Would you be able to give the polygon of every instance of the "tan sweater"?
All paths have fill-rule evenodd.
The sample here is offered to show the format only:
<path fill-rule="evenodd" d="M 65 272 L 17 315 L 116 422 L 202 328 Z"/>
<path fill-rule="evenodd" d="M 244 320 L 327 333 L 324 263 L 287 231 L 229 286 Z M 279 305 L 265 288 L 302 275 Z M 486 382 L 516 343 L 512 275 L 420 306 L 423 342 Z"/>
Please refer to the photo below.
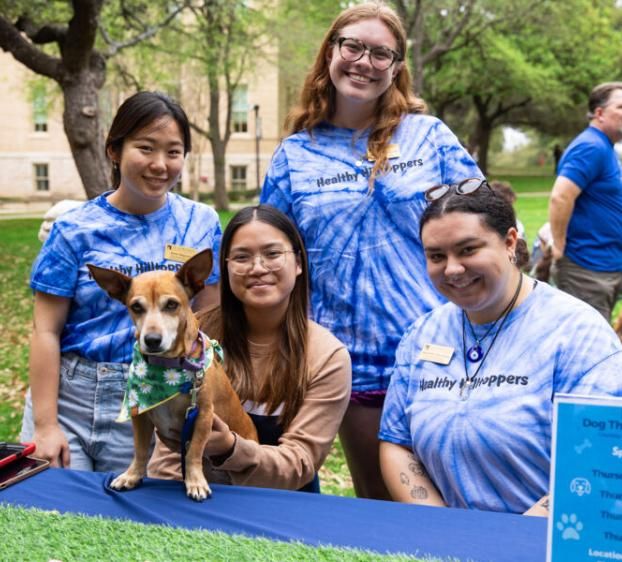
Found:
<path fill-rule="evenodd" d="M 336 435 L 349 401 L 351 386 L 351 365 L 349 355 L 343 344 L 326 329 L 311 321 L 309 325 L 309 383 L 303 404 L 297 414 L 283 433 L 277 446 L 263 445 L 238 437 L 232 455 L 216 469 L 205 459 L 204 468 L 208 482 L 225 482 L 240 485 L 298 490 L 311 480 L 324 462 Z M 149 476 L 160 478 L 181 479 L 179 453 L 173 453 L 158 441 L 149 466 Z M 267 355 L 261 346 L 251 346 L 251 358 L 255 372 L 261 372 L 260 365 Z"/>

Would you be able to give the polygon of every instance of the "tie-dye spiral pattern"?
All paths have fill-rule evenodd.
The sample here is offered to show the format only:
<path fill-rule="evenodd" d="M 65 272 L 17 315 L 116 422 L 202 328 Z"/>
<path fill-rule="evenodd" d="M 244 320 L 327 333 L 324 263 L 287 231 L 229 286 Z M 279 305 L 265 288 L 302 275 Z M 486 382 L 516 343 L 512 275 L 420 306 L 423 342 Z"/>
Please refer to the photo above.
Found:
<path fill-rule="evenodd" d="M 481 172 L 450 130 L 439 119 L 422 115 L 404 116 L 391 141 L 398 148 L 389 160 L 390 170 L 376 178 L 373 191 L 369 192 L 368 179 L 373 163 L 366 159 L 368 132 L 357 137 L 354 131 L 325 124 L 314 129 L 311 135 L 303 131 L 286 138 L 275 153 L 262 190 L 261 201 L 279 208 L 292 218 L 301 232 L 309 255 L 312 297 L 312 316 L 348 346 L 353 365 L 353 391 L 385 389 L 388 385 L 396 347 L 406 328 L 417 318 L 444 301 L 428 280 L 419 234 L 419 219 L 426 205 L 423 192 L 433 185 L 481 176 Z"/>

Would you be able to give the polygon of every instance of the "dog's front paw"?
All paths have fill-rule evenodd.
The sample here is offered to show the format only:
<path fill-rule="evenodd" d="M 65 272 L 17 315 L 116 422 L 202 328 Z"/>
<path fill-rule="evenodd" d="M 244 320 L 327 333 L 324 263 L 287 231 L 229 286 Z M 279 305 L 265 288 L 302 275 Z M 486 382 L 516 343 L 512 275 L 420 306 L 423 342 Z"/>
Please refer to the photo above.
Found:
<path fill-rule="evenodd" d="M 202 501 L 212 496 L 211 490 L 204 476 L 201 473 L 200 477 L 194 478 L 193 479 L 187 478 L 185 482 L 187 496 L 196 501 Z"/>
<path fill-rule="evenodd" d="M 142 480 L 142 475 L 136 473 L 132 473 L 128 470 L 117 477 L 111 482 L 110 487 L 117 490 L 132 489 L 136 487 Z"/>

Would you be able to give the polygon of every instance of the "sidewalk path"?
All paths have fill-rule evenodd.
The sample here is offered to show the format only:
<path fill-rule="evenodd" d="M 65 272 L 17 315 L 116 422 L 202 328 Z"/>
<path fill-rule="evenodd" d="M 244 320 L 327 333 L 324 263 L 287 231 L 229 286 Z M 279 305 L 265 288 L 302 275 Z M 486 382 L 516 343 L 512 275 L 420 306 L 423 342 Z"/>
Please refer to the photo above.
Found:
<path fill-rule="evenodd" d="M 52 203 L 48 201 L 34 201 L 30 202 L 0 202 L 0 220 L 4 219 L 27 218 L 43 218 L 44 214 L 52 205 Z"/>
<path fill-rule="evenodd" d="M 37 218 L 42 219 L 47 210 L 51 208 L 54 203 L 47 201 L 36 201 L 32 202 L 0 202 L 0 220 L 11 219 Z M 228 209 L 233 212 L 237 211 L 246 206 L 259 204 L 257 200 L 243 202 L 231 202 Z"/>

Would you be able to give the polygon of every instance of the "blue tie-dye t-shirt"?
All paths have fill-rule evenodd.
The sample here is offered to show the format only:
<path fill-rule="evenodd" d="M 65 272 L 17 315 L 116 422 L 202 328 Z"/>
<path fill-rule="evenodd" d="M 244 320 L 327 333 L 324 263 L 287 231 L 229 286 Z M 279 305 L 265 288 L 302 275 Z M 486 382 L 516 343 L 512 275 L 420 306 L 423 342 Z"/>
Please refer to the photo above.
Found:
<path fill-rule="evenodd" d="M 262 190 L 261 201 L 279 208 L 294 220 L 305 242 L 310 264 L 312 317 L 347 345 L 352 359 L 354 391 L 387 389 L 396 348 L 406 328 L 418 317 L 444 301 L 428 280 L 424 255 L 419 236 L 419 220 L 426 206 L 424 190 L 440 183 L 454 183 L 470 177 L 481 177 L 480 170 L 449 129 L 435 117 L 420 115 L 407 115 L 402 120 L 391 141 L 396 147 L 389 162 L 391 167 L 388 173 L 379 175 L 376 179 L 373 191 L 369 193 L 368 178 L 374 163 L 366 160 L 368 133 L 355 138 L 355 131 L 324 124 L 314 129 L 311 136 L 305 131 L 289 136 L 276 150 Z"/>
<path fill-rule="evenodd" d="M 419 319 L 406 333 L 397 351 L 395 370 L 385 401 L 379 439 L 408 447 L 419 457 L 448 506 L 507 512 L 522 513 L 548 492 L 552 427 L 553 396 L 557 393 L 622 396 L 622 346 L 613 330 L 597 311 L 583 302 L 544 283 L 539 284 L 507 318 L 475 379 L 468 399 L 460 399 L 460 387 L 465 378 L 463 347 L 462 310 L 452 303 L 447 303 Z M 418 358 L 425 343 L 450 347 L 455 352 L 447 366 Z M 466 362 L 471 378 L 480 363 Z M 480 337 L 490 328 L 489 324 L 474 327 Z M 481 344 L 487 352 L 496 328 Z M 475 341 L 467 328 L 465 348 L 469 348 Z"/>
<path fill-rule="evenodd" d="M 207 283 L 212 284 L 219 281 L 218 257 L 221 235 L 221 230 L 218 216 L 212 208 L 172 193 L 167 194 L 166 205 L 149 215 L 134 215 L 123 212 L 108 203 L 106 193 L 63 215 L 56 220 L 51 231 L 32 268 L 31 283 L 32 290 L 73 299 L 61 337 L 61 353 L 73 352 L 92 361 L 130 363 L 135 336 L 133 325 L 125 306 L 108 296 L 91 277 L 85 264 L 90 263 L 101 267 L 115 269 L 133 277 L 142 272 L 158 269 L 178 270 L 182 263 L 164 258 L 165 244 L 172 244 L 200 250 L 211 248 L 214 252 L 214 268 Z"/>

